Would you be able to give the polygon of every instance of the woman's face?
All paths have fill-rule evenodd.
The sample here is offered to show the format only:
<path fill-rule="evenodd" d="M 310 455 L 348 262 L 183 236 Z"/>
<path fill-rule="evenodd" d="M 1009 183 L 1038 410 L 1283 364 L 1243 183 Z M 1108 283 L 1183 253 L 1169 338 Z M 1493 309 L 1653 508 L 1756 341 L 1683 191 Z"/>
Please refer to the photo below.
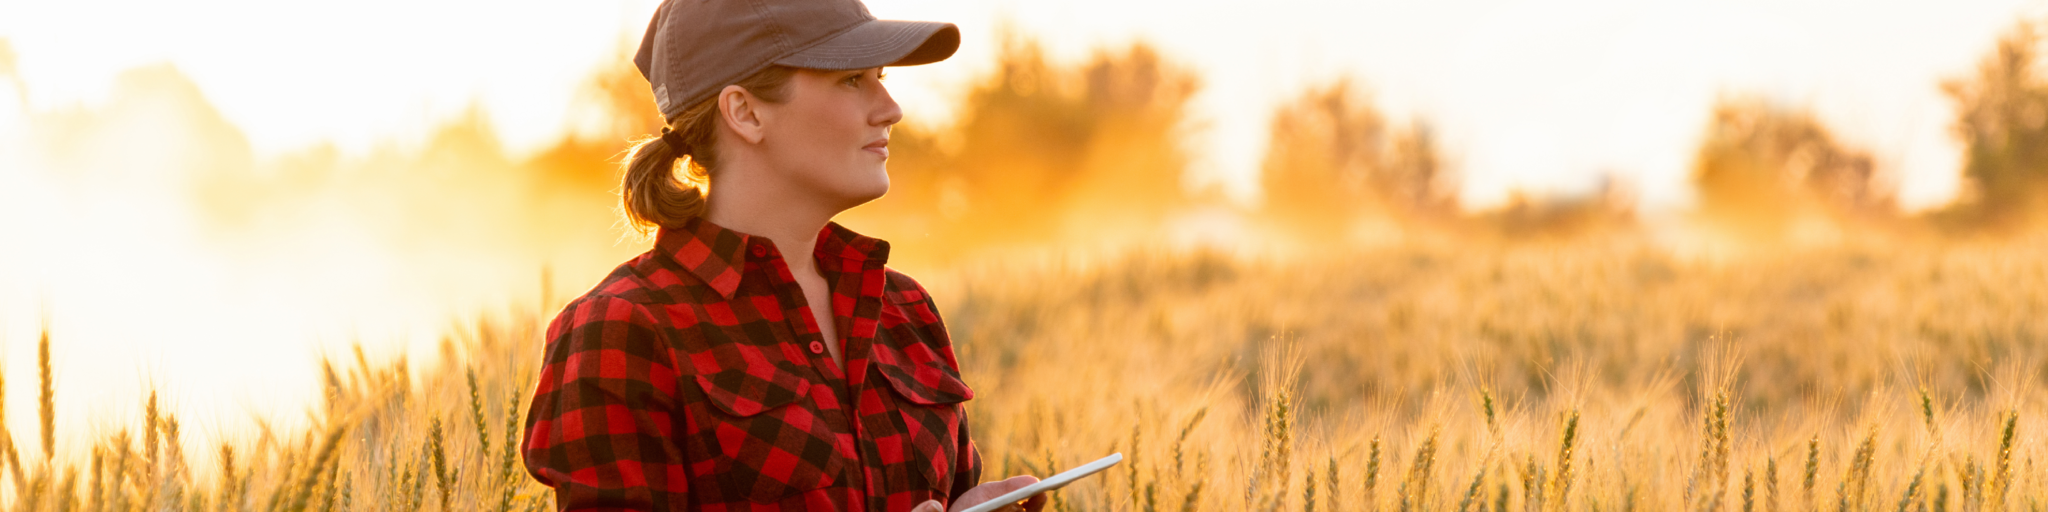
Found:
<path fill-rule="evenodd" d="M 881 197 L 889 187 L 885 168 L 889 128 L 901 120 L 901 111 L 881 82 L 881 68 L 844 71 L 798 70 L 789 82 L 789 101 L 767 107 L 762 143 L 771 168 L 787 174 L 788 184 L 832 206 L 843 210 Z"/>

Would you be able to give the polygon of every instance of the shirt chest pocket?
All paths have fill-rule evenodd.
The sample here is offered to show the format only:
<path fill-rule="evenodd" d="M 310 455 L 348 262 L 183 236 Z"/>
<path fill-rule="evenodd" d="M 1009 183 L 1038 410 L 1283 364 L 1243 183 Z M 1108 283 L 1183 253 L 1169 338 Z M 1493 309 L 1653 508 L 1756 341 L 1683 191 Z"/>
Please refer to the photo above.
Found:
<path fill-rule="evenodd" d="M 879 330 L 875 351 L 875 368 L 887 383 L 888 390 L 883 393 L 894 403 L 895 416 L 891 418 L 903 437 L 901 462 L 909 467 L 909 473 L 923 478 L 920 487 L 944 496 L 953 485 L 952 478 L 966 434 L 962 424 L 964 412 L 963 403 L 974 395 L 954 370 L 926 345 L 920 343 L 914 328 L 899 326 Z"/>
<path fill-rule="evenodd" d="M 715 501 L 777 502 L 803 492 L 830 486 L 850 463 L 835 446 L 836 434 L 807 398 L 813 384 L 793 364 L 786 361 L 756 361 L 714 373 L 695 375 L 696 382 L 713 408 L 698 430 L 712 458 L 711 463 L 718 489 Z"/>

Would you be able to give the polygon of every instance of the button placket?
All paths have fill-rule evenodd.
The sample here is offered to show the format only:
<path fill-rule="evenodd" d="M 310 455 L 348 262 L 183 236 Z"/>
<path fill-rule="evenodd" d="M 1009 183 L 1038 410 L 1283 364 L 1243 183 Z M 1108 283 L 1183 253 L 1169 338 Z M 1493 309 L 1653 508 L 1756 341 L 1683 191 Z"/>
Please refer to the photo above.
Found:
<path fill-rule="evenodd" d="M 780 254 L 765 244 L 754 244 L 748 250 L 762 266 L 768 268 L 773 287 L 778 291 L 777 296 L 778 307 L 783 307 L 788 328 L 800 339 L 807 336 L 815 338 L 804 346 L 814 356 L 808 359 L 820 376 L 827 377 L 837 371 L 844 379 L 844 370 L 831 363 L 824 344 L 819 340 L 822 336 L 810 309 L 817 306 L 809 304 L 801 288 L 794 280 L 786 260 L 779 258 Z"/>

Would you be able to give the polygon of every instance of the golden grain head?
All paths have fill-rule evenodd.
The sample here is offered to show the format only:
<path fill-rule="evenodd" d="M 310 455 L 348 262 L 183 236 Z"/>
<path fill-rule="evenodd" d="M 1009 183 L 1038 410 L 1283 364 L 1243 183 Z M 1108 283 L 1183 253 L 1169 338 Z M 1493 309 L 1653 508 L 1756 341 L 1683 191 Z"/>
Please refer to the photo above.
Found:
<path fill-rule="evenodd" d="M 1991 510 L 2048 498 L 2029 468 L 2048 454 L 2022 430 L 2045 413 L 2038 402 L 1985 403 L 1982 381 L 1965 370 L 1898 376 L 1882 352 L 1963 338 L 2034 358 L 2048 351 L 1969 333 L 2041 331 L 2027 292 L 2001 287 L 2047 269 L 1993 252 L 1897 257 L 1849 253 L 1743 263 L 1732 269 L 1693 265 L 1651 252 L 1608 248 L 1505 249 L 1485 259 L 1424 249 L 1390 249 L 1341 262 L 1276 267 L 1221 259 L 1230 276 L 1191 291 L 1169 268 L 1194 265 L 1193 257 L 1163 256 L 1074 270 L 1005 269 L 1002 280 L 960 269 L 957 279 L 977 287 L 948 289 L 931 278 L 948 318 L 975 320 L 952 326 L 963 372 L 978 393 L 969 406 L 983 459 L 1039 475 L 1113 445 L 1128 449 L 1133 460 L 1121 473 L 1054 493 L 1053 510 L 1306 508 L 1527 509 L 1870 509 L 1945 502 L 1951 510 Z M 357 353 L 354 369 L 314 377 L 370 404 L 347 418 L 352 438 L 284 428 L 258 439 L 228 440 L 186 472 L 177 418 L 145 402 L 141 432 L 113 427 L 76 460 L 20 461 L 0 415 L 0 460 L 17 490 L 0 498 L 9 509 L 33 492 L 47 504 L 70 499 L 80 508 L 185 508 L 337 510 L 468 508 L 502 511 L 549 508 L 548 492 L 519 470 L 519 431 L 542 314 L 462 327 L 493 332 L 450 337 L 459 358 L 414 372 L 402 356 L 380 363 Z M 1800 333 L 1827 331 L 1796 314 L 1796 299 L 1843 303 L 1875 338 L 1792 341 Z M 1702 339 L 1725 326 L 1744 365 L 1703 393 L 1672 383 L 1704 378 Z M 1544 386 L 1566 359 L 1596 371 L 1566 399 Z M 1283 329 L 1300 354 L 1298 370 L 1263 361 Z M 1200 321 L 1175 327 L 1172 341 L 1153 336 L 1161 309 Z M 44 432 L 54 432 L 55 399 L 46 380 L 38 390 Z M 46 376 L 61 344 L 46 343 L 38 355 L 38 373 Z M 1117 295 L 1072 283 L 1117 283 L 1093 288 L 1179 291 Z M 1398 307 L 1406 324 L 1396 334 L 1381 323 Z M 2035 387 L 2023 371 L 1993 386 Z M 1922 279 L 1931 266 L 1951 269 L 1940 282 Z M 1480 351 L 1493 355 L 1481 366 L 1457 358 Z M 1954 268 L 1984 268 L 1982 277 L 1966 278 Z M 1794 465 L 1780 483 L 1779 457 Z M 1858 417 L 1850 411 L 1911 411 Z"/>

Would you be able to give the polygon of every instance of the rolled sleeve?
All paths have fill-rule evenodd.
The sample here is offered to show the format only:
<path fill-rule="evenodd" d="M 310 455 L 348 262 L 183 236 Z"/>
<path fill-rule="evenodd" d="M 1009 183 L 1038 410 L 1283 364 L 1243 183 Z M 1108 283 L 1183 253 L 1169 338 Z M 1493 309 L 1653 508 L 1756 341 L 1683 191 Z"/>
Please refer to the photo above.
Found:
<path fill-rule="evenodd" d="M 971 439 L 967 416 L 963 415 L 961 420 L 958 439 L 958 457 L 952 481 L 953 485 L 948 495 L 947 503 L 956 503 L 963 494 L 979 484 L 982 472 L 982 463 L 976 447 Z"/>
<path fill-rule="evenodd" d="M 522 453 L 527 470 L 535 479 L 555 489 L 559 510 L 678 510 L 687 504 L 687 480 L 683 457 L 671 435 L 679 415 L 678 366 L 651 313 L 639 304 L 616 297 L 590 296 L 568 305 L 548 328 L 545 359 L 525 425 Z"/>

